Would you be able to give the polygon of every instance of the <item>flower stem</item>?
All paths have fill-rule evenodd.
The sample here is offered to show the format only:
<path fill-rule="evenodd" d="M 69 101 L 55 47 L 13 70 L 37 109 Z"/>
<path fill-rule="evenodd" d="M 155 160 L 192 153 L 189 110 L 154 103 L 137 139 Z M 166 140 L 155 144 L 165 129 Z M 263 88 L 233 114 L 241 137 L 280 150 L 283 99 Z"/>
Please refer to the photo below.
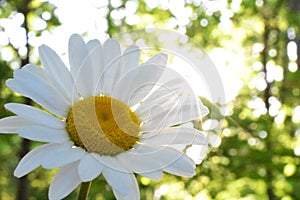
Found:
<path fill-rule="evenodd" d="M 87 199 L 89 192 L 91 184 L 91 180 L 90 182 L 82 182 L 81 185 L 79 194 L 78 199 L 79 200 L 87 200 Z"/>

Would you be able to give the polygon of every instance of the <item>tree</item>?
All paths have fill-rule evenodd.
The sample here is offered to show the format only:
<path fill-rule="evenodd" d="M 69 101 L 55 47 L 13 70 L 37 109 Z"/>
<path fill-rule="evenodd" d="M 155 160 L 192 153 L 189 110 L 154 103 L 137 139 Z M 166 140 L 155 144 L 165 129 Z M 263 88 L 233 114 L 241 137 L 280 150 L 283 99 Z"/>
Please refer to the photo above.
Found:
<path fill-rule="evenodd" d="M 244 65 L 238 74 L 243 84 L 234 100 L 225 104 L 202 100 L 213 112 L 220 114 L 215 116 L 209 115 L 207 119 L 215 118 L 218 122 L 219 126 L 207 132 L 222 133 L 222 142 L 221 146 L 211 151 L 207 158 L 197 169 L 197 174 L 194 178 L 190 179 L 165 175 L 163 179 L 157 182 L 143 177 L 138 177 L 142 199 L 182 199 L 186 197 L 197 199 L 241 199 L 245 198 L 258 199 L 296 199 L 300 196 L 299 183 L 300 174 L 299 165 L 300 146 L 299 83 L 299 36 L 300 10 L 296 0 L 285 1 L 281 0 L 250 0 L 240 1 L 236 0 L 224 1 L 198 1 L 194 0 L 176 1 L 177 8 L 170 4 L 158 3 L 141 0 L 139 1 L 122 1 L 118 5 L 112 1 L 108 1 L 107 23 L 108 27 L 106 31 L 109 35 L 113 35 L 147 27 L 151 24 L 159 28 L 168 28 L 179 32 L 187 36 L 210 53 L 214 53 L 217 49 L 229 56 L 221 58 L 226 69 L 233 73 L 236 69 L 231 66 Z M 36 18 L 46 21 L 46 30 L 50 30 L 60 24 L 55 14 L 53 5 L 35 0 L 23 1 L 1 1 L 0 15 L 2 19 L 20 14 L 26 19 L 22 25 L 26 32 L 34 33 L 34 37 L 39 37 L 44 30 L 34 30 L 32 23 Z M 12 93 L 4 86 L 4 82 L 7 78 L 12 76 L 11 66 L 20 67 L 29 62 L 31 48 L 27 41 L 25 47 L 27 54 L 22 53 L 22 47 L 16 46 L 11 39 L 9 44 L 0 48 L 4 53 L 8 49 L 14 54 L 13 60 L 0 61 L 0 117 L 10 115 L 2 106 L 7 102 L 22 102 L 27 101 Z M 21 150 L 20 146 L 21 141 L 18 137 L 2 136 L 0 142 L 1 160 L 8 160 L 0 165 L 4 182 L 0 182 L 1 191 L 0 198 L 9 199 L 9 195 L 16 194 L 17 183 L 12 176 L 18 159 L 15 149 Z M 28 176 L 30 185 L 28 196 L 32 199 L 41 199 L 46 196 L 49 184 L 55 171 L 47 171 L 39 168 Z M 90 195 L 90 199 L 114 199 L 111 190 L 100 176 L 93 184 Z M 137 8 L 128 15 L 121 15 L 123 11 L 127 9 L 130 4 L 134 4 Z M 50 18 L 43 19 L 43 12 L 50 12 Z M 10 35 L 4 27 L 0 27 L 0 32 Z M 158 39 L 153 36 L 152 43 L 160 43 Z M 75 199 L 75 192 L 65 199 Z M 23 193 L 18 199 L 27 199 Z"/>
<path fill-rule="evenodd" d="M 42 14 L 48 11 L 51 16 L 47 21 L 47 29 L 48 29 L 59 24 L 57 18 L 53 15 L 54 7 L 47 3 L 43 3 L 39 1 L 23 0 L 21 1 L 8 1 L 10 2 L 2 1 L 0 3 L 4 6 L 1 9 L 1 17 L 18 18 L 21 22 L 18 28 L 17 24 L 15 28 L 23 33 L 23 35 L 11 36 L 9 33 L 8 26 L 0 27 L 2 32 L 8 35 L 9 42 L 5 48 L 9 48 L 9 49 L 14 55 L 16 57 L 9 62 L 1 62 L 1 71 L 2 69 L 1 78 L 2 86 L 4 86 L 5 80 L 12 77 L 12 69 L 8 67 L 13 63 L 19 67 L 25 66 L 25 65 L 30 63 L 31 47 L 28 40 L 30 32 L 35 34 L 36 36 L 40 35 L 42 31 L 34 29 L 32 23 L 36 19 L 43 20 Z M 28 199 L 28 180 L 27 175 L 18 180 L 17 192 L 11 192 L 11 194 L 16 193 L 16 199 L 21 200 Z M 25 154 L 29 152 L 31 143 L 28 139 L 23 139 L 20 143 L 20 147 L 18 155 L 20 160 Z M 34 102 L 27 98 L 20 98 L 19 96 L 18 101 L 33 106 Z M 1 109 L 4 109 L 3 105 L 7 102 L 13 101 L 8 97 L 15 97 L 10 91 L 7 98 L 3 99 L 4 100 L 1 104 Z M 23 44 L 15 42 L 12 37 L 23 37 L 24 39 Z M 3 87 L 1 91 L 8 90 Z M 15 167 L 9 167 L 10 171 Z M 4 111 L 0 113 L 7 113 L 7 111 Z M 13 174 L 12 171 L 10 176 Z M 4 193 L 3 195 L 8 195 Z M 4 155 L 5 158 L 7 155 Z M 4 116 L 8 114 L 4 114 Z"/>

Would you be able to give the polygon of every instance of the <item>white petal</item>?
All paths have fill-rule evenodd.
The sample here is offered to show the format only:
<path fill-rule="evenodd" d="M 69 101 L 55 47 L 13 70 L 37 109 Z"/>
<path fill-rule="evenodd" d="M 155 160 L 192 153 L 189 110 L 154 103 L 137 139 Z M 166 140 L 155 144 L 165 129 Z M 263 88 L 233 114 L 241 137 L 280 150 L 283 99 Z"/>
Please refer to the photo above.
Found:
<path fill-rule="evenodd" d="M 171 145 L 167 145 L 170 147 L 179 151 L 183 152 L 184 150 L 187 146 L 186 144 L 175 144 Z"/>
<path fill-rule="evenodd" d="M 186 155 L 182 152 L 181 152 L 169 147 L 154 147 L 144 145 L 140 145 L 135 151 L 136 152 L 135 156 L 139 155 L 137 161 L 146 163 L 143 165 L 150 165 L 151 162 L 152 167 L 154 167 L 156 162 L 156 168 L 149 169 L 149 166 L 144 166 L 144 169 L 146 169 L 150 171 L 141 171 L 140 173 L 150 172 L 154 171 L 158 171 L 162 170 L 176 175 L 185 176 L 189 177 L 194 175 L 195 163 Z M 129 167 L 133 168 L 136 162 L 135 160 L 135 163 L 131 163 Z"/>
<path fill-rule="evenodd" d="M 143 101 L 135 111 L 140 117 L 140 120 L 143 121 L 147 121 L 151 120 L 152 116 L 152 113 L 157 111 L 154 109 L 160 109 L 158 108 L 167 105 L 168 103 L 170 107 L 172 103 L 173 104 L 176 105 L 177 102 L 175 101 L 178 95 L 172 91 L 169 90 L 168 87 L 159 87 L 156 91 L 151 94 L 147 99 Z"/>
<path fill-rule="evenodd" d="M 221 145 L 221 137 L 219 135 L 215 134 L 209 134 L 208 136 L 210 145 L 213 147 L 215 147 L 215 148 Z"/>
<path fill-rule="evenodd" d="M 131 175 L 133 174 L 126 172 L 121 172 L 117 170 L 115 170 L 111 168 L 106 168 L 105 166 L 102 173 L 106 180 L 112 188 L 122 195 L 126 195 L 129 194 L 131 187 Z"/>
<path fill-rule="evenodd" d="M 140 193 L 139 189 L 135 176 L 132 174 L 130 174 L 130 178 L 131 182 L 129 183 L 130 187 L 131 185 L 129 193 L 127 195 L 123 195 L 117 191 L 118 190 L 113 189 L 114 194 L 117 200 L 139 200 L 140 198 Z"/>
<path fill-rule="evenodd" d="M 194 126 L 193 122 L 188 122 L 184 123 L 180 126 L 183 127 L 190 128 L 194 128 Z"/>
<path fill-rule="evenodd" d="M 60 86 L 53 81 L 54 79 L 47 74 L 46 70 L 45 70 L 40 67 L 36 65 L 30 64 L 28 64 L 22 68 L 14 71 L 14 79 L 12 80 L 18 80 L 15 82 L 19 83 L 19 84 L 23 82 L 27 83 L 22 86 L 21 84 L 20 86 L 21 90 L 24 86 L 28 88 L 23 88 L 23 91 L 24 90 L 30 93 L 36 93 L 38 94 L 34 94 L 37 98 L 43 94 L 45 93 L 48 98 L 51 98 L 51 95 L 55 95 L 56 100 L 57 98 L 56 106 L 68 105 L 67 108 L 72 103 L 67 97 L 65 93 L 59 90 Z M 45 88 L 45 89 L 44 93 L 40 94 L 39 88 L 40 87 Z M 25 82 L 29 79 L 33 79 L 32 80 L 33 83 L 29 82 Z M 38 88 L 37 86 L 33 86 L 35 82 L 35 84 L 40 84 Z M 45 101 L 49 103 L 50 100 L 46 99 Z M 39 101 L 43 101 L 42 99 L 46 97 L 42 97 Z M 35 101 L 39 103 L 37 100 Z M 31 99 L 31 96 L 27 96 L 30 97 Z M 23 79 L 25 78 L 25 81 Z"/>
<path fill-rule="evenodd" d="M 205 106 L 203 105 L 201 101 L 199 101 L 200 112 L 202 117 L 206 116 L 209 112 L 209 109 Z"/>
<path fill-rule="evenodd" d="M 58 55 L 52 49 L 45 45 L 42 45 L 39 49 L 39 53 L 41 61 L 46 70 L 49 75 L 51 75 L 51 79 L 55 84 L 55 85 L 62 94 L 64 94 L 69 101 L 71 103 L 78 100 L 78 93 L 75 88 L 73 79 L 69 71 Z"/>
<path fill-rule="evenodd" d="M 165 127 L 171 126 L 184 123 L 193 120 L 200 120 L 203 115 L 207 114 L 207 110 L 202 104 L 199 98 L 195 94 L 189 83 L 179 74 L 175 71 L 169 68 L 165 68 L 160 78 L 156 83 L 161 86 L 155 90 L 145 99 L 144 99 L 135 112 L 140 116 L 140 118 L 145 124 L 143 128 L 146 131 L 150 131 L 159 130 Z"/>
<path fill-rule="evenodd" d="M 118 161 L 115 157 L 105 156 L 96 156 L 98 157 L 94 157 L 98 160 L 107 168 L 109 168 L 117 171 L 124 172 L 129 172 L 131 171 L 127 169 L 121 164 L 119 160 Z"/>
<path fill-rule="evenodd" d="M 21 68 L 23 69 L 17 69 L 20 70 L 27 71 L 31 73 L 41 77 L 41 78 L 45 80 L 49 80 L 49 78 L 44 69 L 39 66 L 38 66 L 34 64 L 27 64 L 23 67 Z"/>
<path fill-rule="evenodd" d="M 166 59 L 167 59 L 165 54 L 157 54 L 144 64 L 137 68 L 129 72 L 125 75 L 121 77 L 121 78 L 116 84 L 113 90 L 112 96 L 118 99 L 122 100 L 129 105 L 132 106 L 140 102 L 153 88 L 157 83 L 158 79 L 160 78 L 162 74 L 165 69 Z"/>
<path fill-rule="evenodd" d="M 77 171 L 78 163 L 79 162 L 75 162 L 65 166 L 61 168 L 59 172 L 57 173 L 52 182 L 49 189 L 49 199 L 52 200 L 58 200 L 62 199 L 72 192 L 81 182 Z"/>
<path fill-rule="evenodd" d="M 32 122 L 38 125 L 41 125 L 56 128 L 63 128 L 65 127 L 65 123 L 62 121 L 43 111 L 37 108 L 23 104 L 11 103 L 9 103 L 5 105 L 5 108 L 9 110 L 17 115 L 22 118 Z"/>
<path fill-rule="evenodd" d="M 140 50 L 139 49 L 137 46 L 129 46 L 124 52 L 122 55 L 121 60 L 121 66 L 120 71 L 122 72 L 118 75 L 124 75 L 131 71 L 132 70 L 138 67 L 139 67 Z M 122 77 L 118 76 L 120 77 L 116 77 L 115 79 L 116 83 Z"/>
<path fill-rule="evenodd" d="M 57 115 L 61 116 L 65 116 L 67 112 L 70 105 L 67 101 L 64 96 L 61 96 L 59 92 L 46 80 L 42 77 L 26 70 L 19 69 L 21 70 L 15 70 L 14 75 L 14 79 L 10 79 L 6 81 L 6 85 L 12 90 L 32 99 L 39 104 L 48 110 Z"/>
<path fill-rule="evenodd" d="M 194 120 L 201 120 L 202 115 L 200 108 L 199 100 L 194 97 L 183 97 L 184 100 L 179 100 L 179 102 L 174 102 L 173 106 L 171 101 L 171 105 L 164 106 L 158 106 L 155 108 L 153 108 L 153 113 L 152 111 L 150 121 L 146 122 L 142 128 L 143 133 L 144 132 L 151 132 L 163 129 L 165 127 L 167 127 L 180 124 Z"/>
<path fill-rule="evenodd" d="M 206 155 L 207 155 L 208 151 L 208 146 L 206 145 L 192 145 L 186 149 L 186 153 L 188 157 L 189 156 L 196 164 L 200 164 Z"/>
<path fill-rule="evenodd" d="M 182 98 L 183 94 L 187 95 L 187 93 L 193 93 L 193 92 L 190 86 L 186 81 L 186 80 L 181 77 L 178 77 L 179 75 L 168 68 L 166 68 L 164 76 L 160 81 L 160 87 L 159 87 L 152 93 L 148 96 L 138 108 L 136 111 L 142 118 L 142 120 L 146 120 L 150 117 L 151 119 L 151 116 L 149 112 L 156 107 L 164 106 L 164 110 L 166 110 L 166 108 L 175 106 L 178 104 L 182 104 L 184 99 Z"/>
<path fill-rule="evenodd" d="M 72 73 L 75 84 L 79 92 L 83 97 L 87 97 L 93 95 L 94 84 L 93 77 L 93 66 L 91 62 L 91 55 L 88 50 L 86 45 L 83 40 L 78 34 L 75 34 L 70 37 L 69 44 L 69 57 L 71 68 L 71 73 Z"/>
<path fill-rule="evenodd" d="M 161 179 L 163 175 L 163 171 L 159 170 L 155 171 L 146 173 L 139 173 L 139 175 L 144 176 L 148 178 L 150 178 L 156 180 L 157 180 Z"/>
<path fill-rule="evenodd" d="M 180 176 L 189 177 L 193 177 L 195 174 L 195 164 L 192 159 L 185 154 L 181 154 L 183 155 L 181 156 L 170 165 L 165 168 L 164 171 L 165 171 L 172 174 Z"/>
<path fill-rule="evenodd" d="M 142 65 L 153 65 L 162 66 L 162 67 L 166 66 L 168 58 L 169 57 L 165 54 L 163 53 L 159 53 L 153 56 Z"/>
<path fill-rule="evenodd" d="M 50 169 L 63 166 L 70 163 L 74 162 L 81 159 L 86 153 L 84 150 L 78 147 L 73 148 L 72 144 L 68 142 L 69 143 L 61 143 L 57 144 L 56 148 L 49 152 L 48 151 L 47 158 L 47 159 L 43 161 L 42 166 L 43 167 L 47 169 Z"/>
<path fill-rule="evenodd" d="M 80 67 L 82 63 L 86 57 L 88 53 L 87 48 L 84 41 L 83 40 L 80 35 L 76 34 L 73 34 L 71 37 L 70 36 L 68 48 L 69 46 L 69 55 L 70 69 L 72 76 L 73 74 L 73 79 L 77 74 Z"/>
<path fill-rule="evenodd" d="M 114 84 L 115 80 L 116 73 L 120 70 L 120 57 L 121 53 L 119 44 L 116 40 L 112 39 L 107 39 L 103 46 L 104 60 L 105 69 L 104 67 L 104 74 L 103 87 L 102 89 L 106 95 L 110 96 L 111 94 L 112 88 Z"/>
<path fill-rule="evenodd" d="M 27 126 L 33 125 L 33 123 L 29 121 L 18 116 L 12 116 L 8 117 L 0 119 L 0 132 L 3 133 L 17 133 L 20 128 Z"/>
<path fill-rule="evenodd" d="M 140 174 L 144 174 L 151 173 L 157 171 L 162 171 L 165 169 L 175 169 L 179 168 L 176 164 L 173 168 L 169 167 L 177 163 L 177 160 L 181 160 L 181 157 L 187 157 L 185 154 L 172 148 L 168 147 L 157 147 L 145 145 L 136 145 L 136 149 L 126 153 L 118 155 L 118 159 L 129 169 L 136 173 Z M 184 166 L 183 168 L 189 170 L 185 173 L 190 174 L 190 166 Z"/>
<path fill-rule="evenodd" d="M 100 90 L 99 84 L 101 84 L 101 79 L 103 79 L 104 64 L 104 60 L 103 49 L 101 43 L 97 40 L 92 40 L 87 43 L 87 47 L 89 51 L 90 58 L 93 68 L 93 72 L 92 74 L 94 83 L 92 84 L 94 85 L 93 90 L 94 94 L 92 95 L 99 95 L 101 91 Z"/>
<path fill-rule="evenodd" d="M 78 168 L 78 173 L 80 178 L 82 182 L 87 182 L 92 180 L 99 176 L 103 169 L 103 165 L 98 161 L 100 160 L 95 159 L 96 154 L 86 154 L 80 161 Z"/>
<path fill-rule="evenodd" d="M 131 46 L 127 48 L 121 56 L 120 58 L 115 59 L 114 67 L 117 69 L 114 76 L 112 86 L 112 90 L 114 90 L 115 85 L 128 73 L 129 73 L 134 69 L 138 67 L 139 67 L 139 50 L 137 46 Z M 128 83 L 126 84 L 131 84 L 129 83 Z"/>
<path fill-rule="evenodd" d="M 122 165 L 126 166 L 126 167 L 134 172 L 139 174 L 143 174 L 152 173 L 156 171 L 162 171 L 162 170 L 166 165 L 165 163 L 160 162 L 153 157 L 158 156 L 156 155 L 152 155 L 158 152 L 156 150 L 153 154 L 152 152 L 148 154 L 147 154 L 135 152 L 128 152 L 121 154 L 118 155 L 118 159 L 121 161 Z"/>
<path fill-rule="evenodd" d="M 92 52 L 99 46 L 103 47 L 102 46 L 99 40 L 95 39 L 93 40 L 89 40 L 86 45 L 87 48 L 90 54 Z M 97 55 L 101 57 L 100 58 L 103 56 L 99 55 Z M 100 62 L 100 59 L 99 60 Z"/>
<path fill-rule="evenodd" d="M 56 143 L 60 143 L 65 142 L 69 140 L 69 137 L 65 130 L 66 129 L 56 129 L 48 127 L 42 126 L 27 126 L 25 127 L 24 127 L 19 130 L 19 134 L 21 137 L 36 141 L 47 142 Z"/>
<path fill-rule="evenodd" d="M 22 158 L 14 172 L 14 175 L 19 178 L 27 174 L 32 171 L 39 166 L 40 166 L 43 161 L 43 160 L 47 159 L 47 153 L 56 148 L 56 145 L 54 144 L 45 144 L 34 149 L 28 153 Z"/>
<path fill-rule="evenodd" d="M 191 144 L 199 144 L 206 145 L 208 144 L 208 140 L 206 134 L 203 133 L 198 130 L 193 128 L 179 127 L 174 127 L 172 128 L 167 128 L 167 129 L 160 132 L 158 132 L 143 134 L 141 138 L 140 142 L 143 142 L 147 144 L 158 145 L 156 146 L 163 145 L 184 144 L 188 145 Z"/>

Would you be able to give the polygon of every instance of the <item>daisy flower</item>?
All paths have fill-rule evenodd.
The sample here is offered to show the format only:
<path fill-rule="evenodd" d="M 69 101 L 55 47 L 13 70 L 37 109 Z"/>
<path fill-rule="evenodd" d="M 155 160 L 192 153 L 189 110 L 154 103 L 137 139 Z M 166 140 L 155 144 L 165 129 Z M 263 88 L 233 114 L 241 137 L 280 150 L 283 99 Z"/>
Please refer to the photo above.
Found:
<path fill-rule="evenodd" d="M 20 69 L 14 71 L 14 77 L 5 83 L 12 90 L 32 99 L 43 108 L 43 110 L 27 105 L 15 103 L 9 103 L 4 106 L 16 115 L 0 119 L 0 132 L 9 134 L 16 133 L 21 137 L 36 141 L 45 142 L 45 144 L 35 148 L 22 158 L 14 172 L 15 177 L 21 177 L 29 173 L 39 166 L 47 169 L 60 168 L 50 186 L 48 195 L 50 200 L 62 199 L 74 190 L 80 183 L 89 182 L 102 174 L 105 179 L 112 189 L 117 199 L 135 200 L 140 198 L 139 188 L 134 173 L 154 179 L 160 179 L 164 172 L 187 177 L 192 177 L 195 172 L 195 162 L 185 154 L 185 148 L 193 144 L 207 146 L 207 138 L 205 134 L 192 127 L 181 125 L 192 120 L 200 120 L 208 111 L 194 94 L 186 81 L 178 74 L 166 66 L 167 62 L 167 55 L 160 53 L 155 55 L 143 64 L 139 64 L 140 50 L 135 46 L 130 46 L 121 55 L 120 44 L 115 39 L 108 39 L 103 45 L 97 40 L 91 40 L 86 43 L 79 35 L 75 34 L 70 37 L 69 44 L 69 69 L 53 50 L 46 45 L 42 45 L 38 50 L 43 67 L 29 64 Z"/>

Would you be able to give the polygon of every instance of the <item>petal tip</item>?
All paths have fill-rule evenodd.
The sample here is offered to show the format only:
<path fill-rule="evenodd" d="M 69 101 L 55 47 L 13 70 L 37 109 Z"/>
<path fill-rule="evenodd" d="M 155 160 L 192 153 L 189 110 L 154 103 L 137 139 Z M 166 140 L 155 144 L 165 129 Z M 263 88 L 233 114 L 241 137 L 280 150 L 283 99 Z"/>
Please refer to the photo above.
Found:
<path fill-rule="evenodd" d="M 76 33 L 77 34 L 72 34 L 69 39 L 69 47 L 70 45 L 70 44 L 79 43 L 84 43 L 83 38 L 80 36 L 82 35 L 80 35 Z"/>
<path fill-rule="evenodd" d="M 16 169 L 14 172 L 14 176 L 18 178 L 21 178 L 23 175 Z"/>
<path fill-rule="evenodd" d="M 8 88 L 9 86 L 9 89 L 12 84 L 13 80 L 12 78 L 8 79 L 7 79 L 5 83 Z"/>
<path fill-rule="evenodd" d="M 118 49 L 118 51 L 120 50 L 120 46 L 119 42 L 115 39 L 111 38 L 109 38 L 104 42 L 103 46 L 105 50 L 107 48 L 111 47 L 109 48 L 114 48 Z"/>
<path fill-rule="evenodd" d="M 38 47 L 38 51 L 40 56 L 42 56 L 45 52 L 46 51 L 50 48 L 46 45 L 44 44 L 42 44 L 42 45 Z"/>
<path fill-rule="evenodd" d="M 11 106 L 13 106 L 14 103 L 8 103 L 4 105 L 5 109 L 10 110 Z"/>
<path fill-rule="evenodd" d="M 168 55 L 164 53 L 159 53 L 158 55 L 162 57 L 163 59 L 167 60 L 168 59 Z"/>

